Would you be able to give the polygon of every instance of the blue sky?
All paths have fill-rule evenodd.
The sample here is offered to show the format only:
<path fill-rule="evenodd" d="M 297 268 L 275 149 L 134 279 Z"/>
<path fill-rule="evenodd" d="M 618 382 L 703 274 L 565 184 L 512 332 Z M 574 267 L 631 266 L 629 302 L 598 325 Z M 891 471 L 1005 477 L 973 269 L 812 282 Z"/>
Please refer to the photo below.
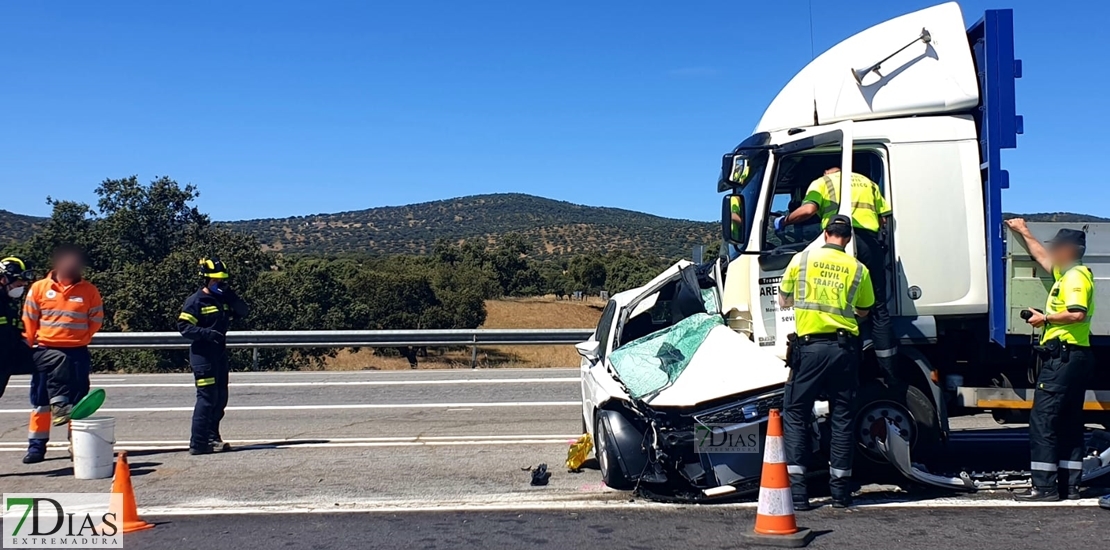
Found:
<path fill-rule="evenodd" d="M 492 192 L 526 192 L 585 204 L 621 207 L 673 217 L 712 220 L 718 211 L 715 183 L 720 155 L 748 135 L 773 96 L 812 57 L 808 0 L 587 2 L 429 1 L 298 2 L 266 1 L 5 2 L 0 8 L 0 102 L 4 112 L 0 137 L 0 182 L 6 190 L 0 208 L 28 214 L 47 215 L 46 196 L 94 202 L 93 188 L 100 180 L 137 174 L 145 181 L 162 174 L 200 186 L 200 208 L 221 220 L 334 212 Z M 1110 146 L 1106 73 L 1089 60 L 1110 54 L 1110 2 L 1048 2 L 1041 0 L 961 1 L 969 23 L 990 7 L 1014 7 L 1024 78 L 1018 82 L 1018 111 L 1025 116 L 1025 134 L 1005 160 L 1013 185 L 1004 197 L 1007 210 L 1023 212 L 1066 210 L 1110 216 L 1104 158 Z M 813 0 L 813 42 L 818 53 L 859 30 L 935 1 Z"/>

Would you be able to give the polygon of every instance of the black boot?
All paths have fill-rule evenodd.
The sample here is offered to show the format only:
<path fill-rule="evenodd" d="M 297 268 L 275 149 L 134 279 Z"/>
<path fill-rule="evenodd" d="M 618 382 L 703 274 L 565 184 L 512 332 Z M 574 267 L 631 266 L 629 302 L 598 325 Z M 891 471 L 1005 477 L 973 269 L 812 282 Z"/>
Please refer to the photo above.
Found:
<path fill-rule="evenodd" d="M 22 459 L 23 464 L 35 464 L 43 462 L 45 459 L 45 454 L 29 451 Z"/>
<path fill-rule="evenodd" d="M 793 508 L 795 512 L 802 512 L 809 511 L 813 509 L 813 507 L 808 498 L 795 495 L 793 498 Z"/>
<path fill-rule="evenodd" d="M 1080 488 L 1077 486 L 1066 486 L 1061 492 L 1067 500 L 1079 500 L 1081 497 L 1080 492 Z"/>
<path fill-rule="evenodd" d="M 1060 500 L 1060 495 L 1058 490 L 1054 489 L 1043 489 L 1035 487 L 1021 493 L 1015 494 L 1015 500 L 1022 502 L 1055 502 Z"/>
<path fill-rule="evenodd" d="M 788 476 L 790 483 L 794 511 L 808 511 L 814 509 L 810 503 L 806 486 L 806 478 L 804 473 L 790 473 Z"/>

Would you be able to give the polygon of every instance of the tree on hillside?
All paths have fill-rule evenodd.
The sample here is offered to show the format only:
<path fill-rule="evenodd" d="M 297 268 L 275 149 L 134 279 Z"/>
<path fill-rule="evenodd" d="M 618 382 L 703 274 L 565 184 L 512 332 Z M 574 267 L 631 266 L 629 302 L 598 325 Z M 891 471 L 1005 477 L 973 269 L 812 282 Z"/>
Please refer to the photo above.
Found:
<path fill-rule="evenodd" d="M 543 285 L 542 278 L 528 257 L 532 252 L 532 247 L 521 235 L 514 233 L 510 233 L 499 239 L 497 245 L 488 256 L 488 264 L 491 268 L 501 289 L 502 295 L 511 296 L 525 296 L 539 294 Z"/>
<path fill-rule="evenodd" d="M 173 331 L 179 309 L 186 296 L 198 288 L 197 262 L 200 257 L 219 256 L 233 272 L 233 284 L 245 291 L 261 271 L 268 270 L 273 262 L 251 237 L 211 226 L 206 217 L 190 204 L 198 195 L 192 185 L 182 186 L 168 178 L 158 178 L 145 186 L 133 177 L 103 181 L 95 190 L 99 198 L 96 210 L 83 203 L 50 199 L 52 215 L 32 238 L 20 248 L 35 262 L 40 273 L 48 269 L 50 251 L 62 244 L 77 244 L 87 251 L 89 258 L 88 279 L 98 286 L 105 302 L 105 331 Z M 114 352 L 97 355 L 98 367 L 149 370 L 184 365 L 183 352 Z"/>
<path fill-rule="evenodd" d="M 609 254 L 605 257 L 604 262 L 606 276 L 604 286 L 606 290 L 615 293 L 642 286 L 648 282 L 667 267 L 665 263 L 648 259 L 641 256 L 636 256 L 626 252 L 615 252 Z"/>
<path fill-rule="evenodd" d="M 606 283 L 607 269 L 600 257 L 590 254 L 575 257 L 568 262 L 568 273 L 576 291 L 582 291 L 592 293 L 602 290 Z"/>

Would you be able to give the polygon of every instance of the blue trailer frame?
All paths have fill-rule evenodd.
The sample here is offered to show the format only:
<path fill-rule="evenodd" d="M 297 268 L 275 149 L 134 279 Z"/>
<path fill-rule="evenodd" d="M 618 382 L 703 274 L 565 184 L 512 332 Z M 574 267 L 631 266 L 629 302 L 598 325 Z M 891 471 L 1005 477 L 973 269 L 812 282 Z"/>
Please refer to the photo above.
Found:
<path fill-rule="evenodd" d="M 1023 134 L 1023 118 L 1016 114 L 1015 80 L 1022 77 L 1022 61 L 1015 59 L 1014 42 L 1013 9 L 986 10 L 983 18 L 969 28 L 967 35 L 975 60 L 980 90 L 980 105 L 973 114 L 979 130 L 981 162 L 980 166 L 984 192 L 989 309 L 988 318 L 990 340 L 1005 347 L 1008 315 L 1006 297 L 1006 250 L 1003 239 L 1002 190 L 1009 188 L 1009 174 L 1001 166 L 1001 150 L 1017 148 L 1017 135 Z"/>

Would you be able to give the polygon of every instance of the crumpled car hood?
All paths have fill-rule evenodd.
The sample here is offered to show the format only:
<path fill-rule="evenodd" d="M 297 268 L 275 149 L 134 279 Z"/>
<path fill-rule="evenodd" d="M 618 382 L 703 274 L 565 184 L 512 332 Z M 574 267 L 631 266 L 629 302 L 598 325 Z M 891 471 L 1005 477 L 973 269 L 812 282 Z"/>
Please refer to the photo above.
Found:
<path fill-rule="evenodd" d="M 672 384 L 644 401 L 653 408 L 689 407 L 735 395 L 739 396 L 765 389 L 784 386 L 789 372 L 782 361 L 747 338 L 724 326 L 717 326 L 710 332 L 695 353 L 689 364 Z"/>

